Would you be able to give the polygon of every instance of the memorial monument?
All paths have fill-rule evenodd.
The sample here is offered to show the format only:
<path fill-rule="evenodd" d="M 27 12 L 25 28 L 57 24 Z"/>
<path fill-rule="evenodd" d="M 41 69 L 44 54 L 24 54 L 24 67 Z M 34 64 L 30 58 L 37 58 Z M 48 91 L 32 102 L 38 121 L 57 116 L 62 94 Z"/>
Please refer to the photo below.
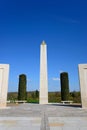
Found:
<path fill-rule="evenodd" d="M 82 108 L 86 108 L 87 110 L 87 64 L 80 64 L 78 65 L 79 71 L 79 77 L 80 81 L 79 79 L 80 84 L 81 98 Z"/>
<path fill-rule="evenodd" d="M 47 69 L 47 46 L 45 42 L 44 40 L 40 46 L 40 88 L 39 101 L 40 104 L 47 104 L 48 102 L 48 82 Z"/>
<path fill-rule="evenodd" d="M 5 108 L 6 106 L 7 96 L 8 84 L 8 80 L 9 68 L 9 64 L 0 64 L 0 108 Z"/>

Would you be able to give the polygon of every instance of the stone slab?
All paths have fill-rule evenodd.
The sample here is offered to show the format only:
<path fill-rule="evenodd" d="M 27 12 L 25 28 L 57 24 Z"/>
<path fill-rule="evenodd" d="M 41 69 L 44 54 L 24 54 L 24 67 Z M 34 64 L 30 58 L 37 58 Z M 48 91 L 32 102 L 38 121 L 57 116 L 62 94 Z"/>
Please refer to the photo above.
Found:
<path fill-rule="evenodd" d="M 9 68 L 9 64 L 0 64 L 0 109 L 2 106 L 2 108 L 6 107 L 7 96 L 8 84 L 8 80 Z"/>
<path fill-rule="evenodd" d="M 40 130 L 41 120 L 41 118 L 35 117 L 37 118 L 33 117 L 35 118 L 30 117 L 32 118 L 27 117 L 29 118 L 23 117 L 3 117 L 1 118 L 0 119 L 0 129 L 3 130 L 7 129 L 8 130 L 14 130 L 12 129 L 21 130 L 19 129 L 24 130 L 28 129 L 26 128 L 31 128 L 31 130 Z"/>
<path fill-rule="evenodd" d="M 83 108 L 87 108 L 87 64 L 80 64 L 78 65 L 79 73 L 79 80 L 81 93 L 81 98 L 82 106 Z"/>
<path fill-rule="evenodd" d="M 72 130 L 72 129 L 76 130 L 80 130 L 82 128 L 87 128 L 87 117 L 49 117 L 49 124 L 51 129 L 53 130 L 57 129 L 68 130 Z"/>
<path fill-rule="evenodd" d="M 10 106 L 12 107 L 9 109 L 0 109 L 0 130 L 15 130 L 13 129 L 20 130 L 24 130 L 28 129 L 37 130 L 74 130 L 86 130 L 87 128 L 87 109 L 81 109 L 81 106 L 79 105 L 72 105 L 54 104 L 43 105 L 37 104 L 30 104 L 27 103 L 23 104 Z"/>

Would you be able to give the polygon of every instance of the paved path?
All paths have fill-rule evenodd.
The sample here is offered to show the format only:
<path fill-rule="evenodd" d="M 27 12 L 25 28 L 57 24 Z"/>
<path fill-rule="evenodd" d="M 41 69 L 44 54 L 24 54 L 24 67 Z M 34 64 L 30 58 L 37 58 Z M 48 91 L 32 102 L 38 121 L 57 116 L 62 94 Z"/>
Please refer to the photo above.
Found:
<path fill-rule="evenodd" d="M 36 104 L 30 104 L 24 103 L 26 104 L 21 104 L 17 106 L 11 106 L 10 108 L 6 109 L 0 109 L 0 130 L 24 130 L 28 129 L 31 130 L 74 130 L 87 130 L 87 109 L 81 109 L 81 107 L 72 106 L 57 104 L 42 105 Z"/>

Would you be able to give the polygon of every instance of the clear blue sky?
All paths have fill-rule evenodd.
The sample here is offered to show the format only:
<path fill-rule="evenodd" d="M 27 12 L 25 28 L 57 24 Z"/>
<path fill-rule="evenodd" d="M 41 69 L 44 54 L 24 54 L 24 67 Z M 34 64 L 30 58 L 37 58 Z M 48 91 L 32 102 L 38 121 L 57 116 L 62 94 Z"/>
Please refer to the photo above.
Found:
<path fill-rule="evenodd" d="M 78 69 L 78 64 L 81 63 L 87 63 L 87 1 L 85 0 L 0 0 L 0 64 L 6 64 L 4 63 L 10 64 L 9 81 L 9 86 L 8 91 L 17 91 L 18 89 L 18 76 L 23 73 L 27 75 L 28 83 L 27 90 L 34 90 L 39 89 L 39 77 L 40 69 L 39 71 L 40 63 L 40 45 L 43 40 L 45 40 L 47 44 L 48 52 L 48 73 L 49 87 L 49 91 L 56 91 L 60 90 L 60 80 L 59 82 L 60 72 L 63 71 L 68 72 L 69 76 L 69 81 L 70 89 L 71 91 L 75 90 L 79 90 Z"/>

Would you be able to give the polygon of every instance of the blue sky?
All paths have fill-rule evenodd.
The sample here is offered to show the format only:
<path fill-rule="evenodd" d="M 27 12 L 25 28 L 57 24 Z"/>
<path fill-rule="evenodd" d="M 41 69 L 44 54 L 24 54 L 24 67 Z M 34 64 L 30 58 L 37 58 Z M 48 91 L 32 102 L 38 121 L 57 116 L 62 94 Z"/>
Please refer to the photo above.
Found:
<path fill-rule="evenodd" d="M 49 91 L 59 91 L 60 89 L 60 83 L 59 79 L 60 75 L 60 72 L 65 71 L 63 72 L 68 72 L 69 76 L 69 81 L 70 89 L 71 91 L 75 90 L 79 90 L 78 64 L 83 63 L 87 63 L 87 1 L 85 0 L 43 0 L 7 0 L 0 0 L 0 64 L 10 64 L 9 80 L 9 84 L 8 91 L 17 91 L 18 89 L 18 76 L 23 73 L 27 75 L 27 90 L 29 91 L 39 89 L 40 57 L 40 45 L 43 40 L 45 40 L 47 44 L 48 62 L 48 79 Z"/>

